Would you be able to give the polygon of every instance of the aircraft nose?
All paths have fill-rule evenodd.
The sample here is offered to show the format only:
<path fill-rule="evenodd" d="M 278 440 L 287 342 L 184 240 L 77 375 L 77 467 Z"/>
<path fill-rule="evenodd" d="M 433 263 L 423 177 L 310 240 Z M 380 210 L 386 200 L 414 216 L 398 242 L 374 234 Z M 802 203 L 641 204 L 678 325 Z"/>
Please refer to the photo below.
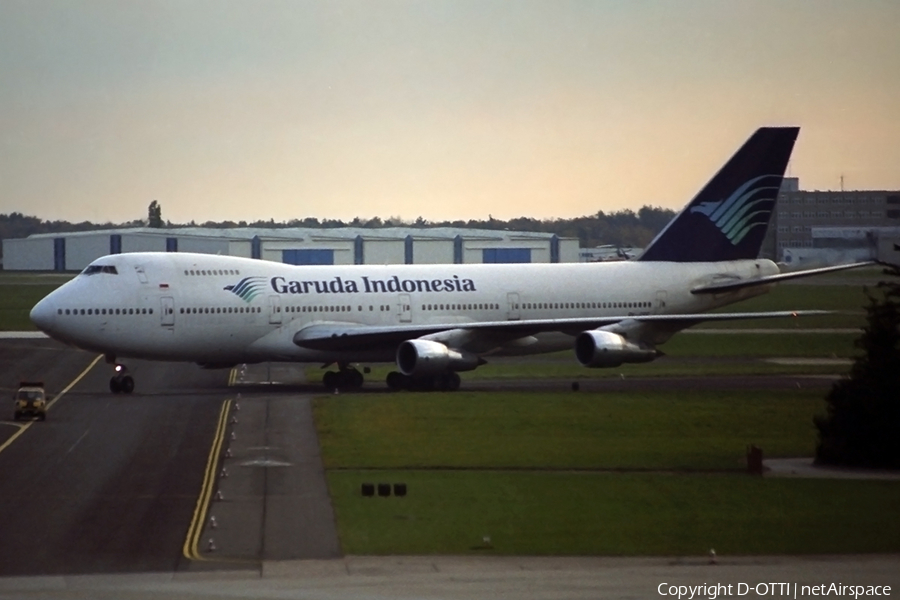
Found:
<path fill-rule="evenodd" d="M 49 297 L 45 297 L 34 306 L 30 313 L 30 319 L 40 331 L 48 332 L 52 329 L 56 311 L 51 302 Z"/>

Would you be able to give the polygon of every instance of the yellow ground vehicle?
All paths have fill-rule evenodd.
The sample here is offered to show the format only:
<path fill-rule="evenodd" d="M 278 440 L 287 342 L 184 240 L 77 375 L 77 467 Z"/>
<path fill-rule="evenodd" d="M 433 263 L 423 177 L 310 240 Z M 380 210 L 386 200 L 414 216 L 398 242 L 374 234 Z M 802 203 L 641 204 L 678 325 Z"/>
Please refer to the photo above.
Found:
<path fill-rule="evenodd" d="M 19 420 L 25 417 L 36 418 L 42 421 L 46 419 L 47 399 L 44 389 L 43 382 L 34 382 L 22 381 L 15 395 L 14 419 Z"/>

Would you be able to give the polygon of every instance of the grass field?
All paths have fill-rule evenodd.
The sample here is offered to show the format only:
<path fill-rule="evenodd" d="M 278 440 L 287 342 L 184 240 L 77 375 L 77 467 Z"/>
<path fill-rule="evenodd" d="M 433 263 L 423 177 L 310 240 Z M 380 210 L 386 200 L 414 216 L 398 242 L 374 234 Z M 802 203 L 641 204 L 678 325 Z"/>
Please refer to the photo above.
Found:
<path fill-rule="evenodd" d="M 721 554 L 900 552 L 900 482 L 755 478 L 744 473 L 746 444 L 760 445 L 767 456 L 811 456 L 815 442 L 812 416 L 824 410 L 820 392 L 697 392 L 689 393 L 569 394 L 461 393 L 323 397 L 315 401 L 315 415 L 344 552 L 358 554 L 457 553 L 659 555 L 704 554 L 712 546 Z M 407 483 L 407 498 L 362 498 L 359 485 L 364 482 Z M 481 548 L 485 535 L 491 537 L 492 549 Z"/>
<path fill-rule="evenodd" d="M 21 272 L 0 271 L 0 331 L 32 331 L 36 329 L 28 317 L 30 311 L 37 302 L 52 291 L 73 277 L 73 274 Z"/>
<path fill-rule="evenodd" d="M 719 555 L 896 552 L 900 549 L 900 520 L 897 516 L 900 488 L 897 482 L 829 480 L 773 479 L 736 475 L 645 473 L 439 472 L 441 471 L 329 471 L 328 478 L 335 507 L 343 551 L 349 554 L 476 554 L 485 553 L 539 555 L 704 555 L 713 547 Z M 402 482 L 408 485 L 407 498 L 362 498 L 359 492 L 360 482 Z M 493 549 L 482 549 L 483 536 L 489 536 Z"/>
<path fill-rule="evenodd" d="M 29 282 L 10 282 L 8 276 L 0 279 L 0 331 L 31 331 L 36 329 L 28 317 L 30 311 L 37 302 L 61 284 L 56 282 L 45 283 Z"/>
<path fill-rule="evenodd" d="M 404 393 L 374 400 L 366 394 L 319 398 L 314 406 L 326 468 L 387 468 L 410 467 L 600 469 L 643 469 L 742 470 L 745 465 L 745 447 L 752 443 L 764 448 L 768 456 L 812 456 L 815 438 L 811 415 L 825 411 L 821 392 L 734 392 L 687 391 L 681 392 L 589 393 Z"/>

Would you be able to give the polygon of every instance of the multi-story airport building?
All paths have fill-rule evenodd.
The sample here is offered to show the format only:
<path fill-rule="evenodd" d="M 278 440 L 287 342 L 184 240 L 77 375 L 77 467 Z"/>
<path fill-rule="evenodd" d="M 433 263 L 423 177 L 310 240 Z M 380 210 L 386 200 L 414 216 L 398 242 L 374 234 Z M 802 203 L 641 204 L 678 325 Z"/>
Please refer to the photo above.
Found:
<path fill-rule="evenodd" d="M 71 233 L 37 234 L 21 239 L 3 240 L 3 270 L 78 271 L 100 256 L 128 252 L 193 252 L 247 257 L 300 265 L 347 264 L 413 264 L 575 262 L 579 261 L 579 244 L 577 239 L 559 237 L 553 234 L 452 228 L 391 228 L 375 229 L 353 228 L 315 229 L 286 228 L 278 229 L 243 228 L 225 229 L 187 227 L 183 228 L 128 228 Z"/>
<path fill-rule="evenodd" d="M 799 189 L 799 178 L 785 178 L 762 250 L 762 256 L 787 263 L 831 263 L 861 260 L 889 255 L 900 236 L 900 191 L 877 190 L 831 191 L 811 191 Z"/>

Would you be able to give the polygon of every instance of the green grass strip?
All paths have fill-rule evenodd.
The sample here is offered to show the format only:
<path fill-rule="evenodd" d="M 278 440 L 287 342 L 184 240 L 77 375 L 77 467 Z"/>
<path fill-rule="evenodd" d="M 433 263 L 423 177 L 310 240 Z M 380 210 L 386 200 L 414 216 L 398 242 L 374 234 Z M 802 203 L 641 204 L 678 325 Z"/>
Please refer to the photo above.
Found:
<path fill-rule="evenodd" d="M 45 296 L 57 288 L 59 284 L 53 283 L 19 283 L 15 284 L 0 284 L 0 331 L 26 331 L 37 330 L 29 318 L 29 314 L 34 305 Z"/>
<path fill-rule="evenodd" d="M 574 555 L 704 555 L 713 547 L 720 556 L 745 554 L 884 553 L 900 551 L 900 482 L 760 478 L 744 475 L 381 471 L 377 472 L 329 472 L 328 477 L 345 554 L 443 554 Z M 359 489 L 361 482 L 402 482 L 408 485 L 407 498 L 362 498 Z M 492 549 L 482 548 L 484 536 L 490 536 Z"/>
<path fill-rule="evenodd" d="M 324 396 L 315 400 L 314 410 L 326 468 L 454 467 L 459 468 L 648 469 L 743 470 L 747 444 L 757 444 L 769 456 L 811 456 L 816 442 L 812 416 L 825 411 L 821 391 L 695 391 L 675 392 L 595 393 L 405 393 L 374 397 L 363 395 Z"/>

